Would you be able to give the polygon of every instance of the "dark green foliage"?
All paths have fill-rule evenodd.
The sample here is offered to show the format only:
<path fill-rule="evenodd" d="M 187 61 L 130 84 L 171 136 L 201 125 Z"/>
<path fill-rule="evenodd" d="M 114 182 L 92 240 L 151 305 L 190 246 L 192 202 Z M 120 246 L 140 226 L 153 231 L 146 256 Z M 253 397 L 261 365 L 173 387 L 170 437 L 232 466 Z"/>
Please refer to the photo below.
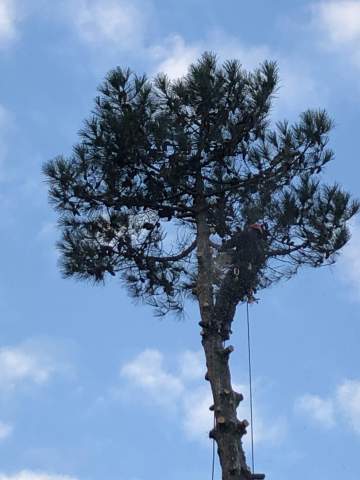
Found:
<path fill-rule="evenodd" d="M 162 74 L 152 81 L 119 68 L 110 72 L 99 91 L 94 112 L 80 133 L 80 141 L 70 158 L 59 157 L 43 167 L 50 186 L 50 199 L 59 213 L 63 237 L 59 243 L 64 275 L 101 281 L 106 274 L 120 274 L 133 294 L 158 308 L 159 313 L 182 308 L 184 297 L 194 288 L 197 273 L 195 220 L 199 212 L 195 207 L 198 190 L 197 177 L 201 175 L 214 257 L 214 288 L 220 290 L 222 280 L 237 262 L 226 251 L 230 242 L 252 222 L 267 222 L 269 233 L 263 250 L 265 257 L 256 273 L 256 287 L 263 287 L 284 276 L 291 277 L 300 265 L 319 266 L 333 261 L 336 253 L 349 239 L 346 223 L 360 208 L 339 186 L 323 186 L 318 179 L 323 168 L 334 156 L 327 146 L 332 123 L 324 111 L 306 111 L 294 126 L 282 121 L 272 130 L 268 121 L 272 98 L 278 83 L 276 63 L 266 62 L 252 73 L 245 72 L 237 61 L 229 61 L 218 67 L 214 54 L 204 54 L 184 78 L 172 82 Z"/>

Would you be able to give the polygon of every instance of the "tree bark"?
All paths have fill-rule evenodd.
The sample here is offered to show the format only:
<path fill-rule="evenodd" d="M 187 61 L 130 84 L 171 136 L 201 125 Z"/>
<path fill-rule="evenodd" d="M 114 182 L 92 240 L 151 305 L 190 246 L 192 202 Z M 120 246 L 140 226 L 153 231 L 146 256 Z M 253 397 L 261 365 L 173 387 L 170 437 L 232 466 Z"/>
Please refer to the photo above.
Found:
<path fill-rule="evenodd" d="M 209 434 L 217 443 L 222 473 L 222 480 L 247 480 L 252 478 L 250 470 L 246 463 L 246 459 L 242 443 L 242 437 L 246 432 L 247 422 L 238 420 L 236 410 L 243 397 L 240 393 L 235 392 L 232 387 L 229 365 L 229 357 L 233 347 L 224 347 L 224 340 L 230 336 L 230 327 L 236 306 L 220 316 L 215 308 L 214 303 L 212 252 L 209 239 L 210 234 L 206 216 L 206 204 L 202 192 L 202 181 L 198 177 L 197 218 L 197 254 L 198 262 L 197 295 L 200 307 L 202 344 L 205 353 L 207 369 L 206 379 L 210 382 L 214 403 L 211 408 L 214 412 L 215 418 L 215 427 Z M 224 335 L 224 326 L 226 331 Z"/>
<path fill-rule="evenodd" d="M 222 480 L 245 480 L 251 478 L 251 473 L 247 464 L 242 442 L 242 436 L 246 433 L 247 421 L 238 421 L 236 410 L 239 404 L 243 398 L 241 394 L 234 391 L 231 382 L 231 376 L 229 366 L 229 355 L 231 352 L 231 347 L 224 348 L 222 338 L 218 333 L 210 333 L 203 335 L 202 344 L 205 352 L 207 368 L 206 378 L 210 381 L 214 401 L 213 408 L 215 416 L 215 427 L 210 433 L 210 438 L 214 438 L 217 443 L 222 473 Z"/>

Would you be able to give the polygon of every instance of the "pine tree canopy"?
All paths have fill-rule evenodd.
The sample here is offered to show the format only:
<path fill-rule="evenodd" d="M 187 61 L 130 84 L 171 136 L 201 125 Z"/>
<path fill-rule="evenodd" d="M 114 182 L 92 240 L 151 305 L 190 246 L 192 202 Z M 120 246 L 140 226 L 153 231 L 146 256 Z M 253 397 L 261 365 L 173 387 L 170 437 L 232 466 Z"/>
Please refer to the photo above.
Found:
<path fill-rule="evenodd" d="M 174 81 L 162 74 L 151 80 L 120 68 L 112 70 L 100 87 L 94 110 L 79 134 L 80 140 L 69 158 L 58 157 L 43 166 L 48 181 L 51 201 L 59 213 L 61 264 L 64 275 L 102 282 L 107 274 L 119 275 L 134 296 L 154 306 L 159 314 L 182 309 L 185 298 L 196 294 L 197 268 L 197 217 L 205 215 L 211 249 L 211 280 L 215 297 L 225 288 L 236 288 L 235 265 L 241 272 L 246 266 L 251 272 L 248 287 L 240 288 L 235 303 L 243 299 L 247 288 L 263 288 L 282 278 L 290 278 L 302 264 L 316 267 L 333 262 L 337 253 L 349 239 L 347 222 L 359 209 L 359 204 L 337 185 L 328 186 L 319 181 L 324 167 L 334 156 L 328 145 L 328 136 L 333 124 L 324 110 L 308 111 L 301 114 L 297 123 L 279 122 L 273 126 L 270 122 L 271 105 L 278 86 L 278 73 L 276 63 L 266 62 L 253 72 L 246 72 L 235 59 L 219 65 L 215 54 L 205 53 L 196 63 L 190 66 L 187 75 Z M 251 254 L 245 252 L 244 231 L 253 223 L 267 224 L 267 235 L 257 242 L 250 242 Z"/>

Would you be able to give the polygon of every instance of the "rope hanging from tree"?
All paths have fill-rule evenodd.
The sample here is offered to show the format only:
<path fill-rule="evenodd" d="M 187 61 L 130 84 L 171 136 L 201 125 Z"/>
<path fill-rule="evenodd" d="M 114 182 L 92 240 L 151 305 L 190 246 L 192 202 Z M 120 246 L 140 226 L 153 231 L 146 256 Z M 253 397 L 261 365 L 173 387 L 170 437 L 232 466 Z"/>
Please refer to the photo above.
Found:
<path fill-rule="evenodd" d="M 253 302 L 253 296 L 248 296 L 246 303 L 246 313 L 247 335 L 248 357 L 248 370 L 249 388 L 250 410 L 250 417 L 251 439 L 251 470 L 252 474 L 251 476 L 252 480 L 256 480 L 257 479 L 261 480 L 265 478 L 265 474 L 255 474 L 255 466 L 254 443 L 254 426 L 253 403 L 252 374 L 252 359 L 251 336 L 250 319 L 249 308 L 249 304 Z M 212 447 L 211 480 L 214 480 L 215 472 L 215 440 L 213 437 L 212 443 Z M 214 429 L 216 426 L 216 421 L 215 410 L 213 423 Z"/>
<path fill-rule="evenodd" d="M 248 350 L 248 367 L 249 385 L 250 407 L 250 415 L 251 437 L 251 447 L 252 473 L 254 474 L 255 471 L 254 466 L 254 433 L 253 410 L 253 402 L 252 379 L 252 372 L 251 339 L 250 331 L 249 308 L 249 301 L 247 301 L 246 306 L 247 328 Z"/>

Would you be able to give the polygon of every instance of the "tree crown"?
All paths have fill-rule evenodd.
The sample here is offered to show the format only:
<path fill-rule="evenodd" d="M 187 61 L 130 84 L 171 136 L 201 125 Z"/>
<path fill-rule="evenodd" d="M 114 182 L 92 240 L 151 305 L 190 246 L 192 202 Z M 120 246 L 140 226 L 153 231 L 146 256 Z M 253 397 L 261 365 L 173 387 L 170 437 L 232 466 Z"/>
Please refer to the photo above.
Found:
<path fill-rule="evenodd" d="M 333 124 L 324 110 L 303 112 L 297 123 L 279 122 L 272 129 L 269 119 L 271 105 L 278 82 L 277 65 L 266 61 L 254 72 L 246 72 L 236 60 L 219 65 L 214 54 L 206 53 L 191 67 L 185 77 L 173 81 L 163 74 L 151 80 L 120 68 L 112 70 L 100 87 L 94 110 L 80 132 L 80 141 L 69 158 L 58 157 L 43 166 L 50 188 L 50 198 L 58 212 L 62 238 L 58 245 L 61 252 L 61 265 L 64 275 L 102 281 L 106 274 L 119 274 L 134 296 L 155 306 L 159 314 L 181 310 L 186 296 L 193 294 L 197 276 L 197 219 L 201 212 L 205 214 L 212 255 L 212 282 L 215 294 L 220 292 L 226 277 L 235 265 L 234 253 L 241 250 L 237 240 L 252 223 L 267 223 L 267 237 L 260 240 L 263 256 L 252 278 L 252 288 L 264 287 L 284 277 L 290 278 L 301 265 L 319 266 L 333 262 L 337 253 L 349 239 L 347 222 L 359 209 L 359 204 L 337 185 L 327 186 L 319 181 L 323 168 L 334 156 L 328 145 L 328 136 Z"/>

